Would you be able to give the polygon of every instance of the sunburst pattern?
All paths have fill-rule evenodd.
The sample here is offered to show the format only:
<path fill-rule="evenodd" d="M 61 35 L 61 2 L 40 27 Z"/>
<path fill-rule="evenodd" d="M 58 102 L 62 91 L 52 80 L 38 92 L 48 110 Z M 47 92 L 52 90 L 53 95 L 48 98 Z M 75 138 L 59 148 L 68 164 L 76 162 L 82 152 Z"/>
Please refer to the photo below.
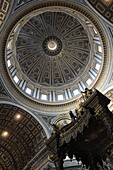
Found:
<path fill-rule="evenodd" d="M 51 103 L 55 102 L 59 102 L 76 98 L 80 95 L 80 91 L 83 91 L 87 87 L 91 88 L 94 85 L 101 70 L 102 56 L 102 52 L 103 48 L 101 44 L 101 39 L 99 35 L 98 31 L 87 18 L 80 15 L 81 14 L 76 15 L 72 13 L 68 13 L 68 11 L 56 9 L 53 11 L 45 9 L 41 14 L 38 10 L 37 12 L 24 17 L 21 21 L 18 22 L 12 30 L 9 36 L 6 47 L 6 59 L 7 69 L 10 76 L 13 82 L 18 89 L 26 96 L 31 98 L 36 101 L 47 102 Z"/>
<path fill-rule="evenodd" d="M 16 57 L 23 73 L 31 80 L 36 83 L 46 86 L 61 86 L 67 83 L 69 83 L 76 79 L 80 75 L 82 74 L 89 60 L 90 45 L 88 36 L 84 28 L 79 21 L 79 20 L 65 13 L 53 12 L 45 12 L 45 13 L 37 15 L 30 19 L 21 29 L 18 36 L 16 45 L 16 49 L 17 55 Z M 48 52 L 45 46 L 42 46 L 46 39 L 51 39 L 48 37 L 56 37 L 55 41 L 59 40 L 57 49 L 53 52 Z"/>

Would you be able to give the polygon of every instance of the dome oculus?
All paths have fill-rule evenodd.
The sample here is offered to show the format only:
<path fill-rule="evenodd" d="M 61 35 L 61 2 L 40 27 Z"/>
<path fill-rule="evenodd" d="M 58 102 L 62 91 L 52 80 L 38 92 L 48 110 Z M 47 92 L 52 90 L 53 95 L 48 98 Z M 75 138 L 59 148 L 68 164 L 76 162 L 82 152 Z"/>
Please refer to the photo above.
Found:
<path fill-rule="evenodd" d="M 90 51 L 91 47 L 89 38 L 87 32 L 84 27 L 78 19 L 65 13 L 61 12 L 44 12 L 44 13 L 34 16 L 21 26 L 16 38 L 17 39 L 15 53 L 16 53 L 15 60 L 17 61 L 21 71 L 25 76 L 33 82 L 39 84 L 43 86 L 51 86 L 56 87 L 65 85 L 74 81 L 83 73 L 87 66 L 90 59 Z M 50 56 L 54 56 L 53 58 Z"/>
<path fill-rule="evenodd" d="M 54 102 L 64 100 L 68 100 L 76 96 L 80 95 L 80 91 L 82 91 L 87 87 L 91 87 L 95 81 L 101 68 L 102 58 L 102 50 L 101 41 L 99 37 L 98 32 L 91 23 L 85 18 L 83 16 L 75 17 L 68 15 L 68 12 L 51 12 L 46 11 L 46 12 L 39 14 L 38 13 L 29 17 L 29 19 L 25 17 L 22 22 L 17 24 L 13 29 L 8 39 L 6 50 L 6 62 L 8 71 L 13 82 L 22 93 L 31 98 L 38 100 L 50 102 Z M 13 49 L 13 56 L 11 54 Z"/>
<path fill-rule="evenodd" d="M 55 51 L 57 48 L 57 44 L 54 40 L 50 40 L 47 44 L 48 49 L 51 51 Z"/>
<path fill-rule="evenodd" d="M 49 56 L 55 56 L 59 54 L 61 52 L 62 48 L 62 43 L 59 38 L 54 36 L 49 36 L 51 37 L 47 37 L 43 42 L 42 46 L 45 53 Z"/>

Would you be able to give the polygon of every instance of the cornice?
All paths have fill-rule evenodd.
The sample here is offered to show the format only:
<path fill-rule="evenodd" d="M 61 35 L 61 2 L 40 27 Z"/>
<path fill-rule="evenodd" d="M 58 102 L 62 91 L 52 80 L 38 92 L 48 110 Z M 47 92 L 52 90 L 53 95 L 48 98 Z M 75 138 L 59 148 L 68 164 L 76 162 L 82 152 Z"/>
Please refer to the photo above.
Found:
<path fill-rule="evenodd" d="M 2 56 L 0 59 L 2 64 L 1 68 L 2 76 L 3 81 L 6 87 L 14 98 L 20 103 L 25 106 L 27 105 L 30 109 L 31 106 L 34 110 L 38 110 L 42 112 L 46 112 L 59 113 L 57 112 L 63 113 L 74 108 L 77 103 L 80 103 L 74 99 L 68 102 L 69 101 L 62 103 L 51 103 L 53 104 L 46 103 L 46 104 L 39 102 L 34 101 L 28 98 L 21 93 L 20 92 L 14 85 L 10 79 L 8 74 L 7 71 L 4 58 L 5 54 L 5 46 L 7 39 L 8 36 L 13 27 L 22 17 L 35 10 L 44 9 L 42 8 L 50 7 L 54 7 L 56 6 L 70 9 L 74 12 L 76 11 L 82 13 L 80 14 L 84 15 L 94 24 L 98 31 L 101 37 L 103 45 L 104 51 L 104 59 L 103 68 L 99 77 L 95 85 L 96 88 L 99 89 L 103 86 L 105 81 L 107 78 L 109 71 L 108 65 L 110 65 L 110 52 L 108 46 L 109 42 L 107 32 L 104 26 L 102 21 L 99 19 L 97 19 L 97 16 L 90 10 L 84 6 L 82 5 L 81 7 L 79 4 L 75 4 L 71 2 L 67 1 L 62 1 L 64 0 L 58 1 L 53 1 L 49 0 L 51 1 L 36 2 L 33 3 L 28 5 L 25 9 L 21 9 L 15 13 L 7 24 L 2 31 L 1 39 L 2 51 L 0 51 L 0 55 Z"/>

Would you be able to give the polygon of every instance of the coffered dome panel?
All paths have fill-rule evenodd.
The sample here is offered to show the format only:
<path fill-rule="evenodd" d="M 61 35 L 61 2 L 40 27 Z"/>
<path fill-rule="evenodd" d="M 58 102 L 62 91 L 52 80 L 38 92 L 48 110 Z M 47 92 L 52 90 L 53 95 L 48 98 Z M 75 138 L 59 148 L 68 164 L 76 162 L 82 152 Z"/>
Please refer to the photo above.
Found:
<path fill-rule="evenodd" d="M 61 12 L 47 12 L 40 14 L 33 17 L 29 20 L 21 27 L 17 37 L 16 44 L 16 58 L 21 69 L 24 74 L 32 81 L 39 84 L 46 86 L 52 86 L 54 87 L 61 86 L 76 80 L 78 76 L 82 74 L 87 65 L 89 60 L 90 48 L 90 44 L 89 39 L 87 33 L 82 25 L 78 19 L 71 16 L 65 13 Z M 53 44 L 53 48 L 49 47 Z"/>
<path fill-rule="evenodd" d="M 113 25 L 113 0 L 85 0 L 87 4 L 88 3 L 89 4 L 91 8 L 97 12 L 97 13 L 101 15 L 101 17 L 105 19 L 106 21 L 110 23 L 110 25 Z"/>
<path fill-rule="evenodd" d="M 9 91 L 14 98 L 19 101 L 24 105 L 26 105 L 42 112 L 63 112 L 75 108 L 75 104 L 81 96 L 81 92 L 87 87 L 90 88 L 95 87 L 99 89 L 103 86 L 103 76 L 106 80 L 109 69 L 106 64 L 110 63 L 109 57 L 110 53 L 105 43 L 109 43 L 109 39 L 106 33 L 106 29 L 101 21 L 96 20 L 96 16 L 92 14 L 90 10 L 78 4 L 75 5 L 67 2 L 60 1 L 56 2 L 44 1 L 44 3 L 39 2 L 34 2 L 33 7 L 30 6 L 23 11 L 23 15 L 19 15 L 19 10 L 7 25 L 6 32 L 3 30 L 5 39 L 3 37 L 2 43 L 3 51 L 1 62 L 3 63 L 1 66 L 3 83 L 8 87 Z"/>
<path fill-rule="evenodd" d="M 101 69 L 102 63 L 102 48 L 101 39 L 99 36 L 98 32 L 91 22 L 84 16 L 79 13 L 75 13 L 66 11 L 66 9 L 59 10 L 59 8 L 55 8 L 54 10 L 46 9 L 46 8 L 41 12 L 36 11 L 32 13 L 20 20 L 12 30 L 7 43 L 7 55 L 6 59 L 8 72 L 11 78 L 14 83 L 24 94 L 33 99 L 51 103 L 52 102 L 56 102 L 63 101 L 71 99 L 75 96 L 80 95 L 80 91 L 85 89 L 85 87 L 92 87 L 97 78 Z"/>

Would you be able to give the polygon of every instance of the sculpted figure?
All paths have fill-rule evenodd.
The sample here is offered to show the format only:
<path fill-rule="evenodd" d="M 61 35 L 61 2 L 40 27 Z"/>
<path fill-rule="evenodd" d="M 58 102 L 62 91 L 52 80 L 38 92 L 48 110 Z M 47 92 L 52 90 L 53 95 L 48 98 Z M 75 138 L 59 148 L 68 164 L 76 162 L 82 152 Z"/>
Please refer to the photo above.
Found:
<path fill-rule="evenodd" d="M 80 92 L 85 94 L 85 99 L 88 99 L 91 95 L 93 92 L 91 89 L 85 88 L 85 91 L 84 92 Z"/>

